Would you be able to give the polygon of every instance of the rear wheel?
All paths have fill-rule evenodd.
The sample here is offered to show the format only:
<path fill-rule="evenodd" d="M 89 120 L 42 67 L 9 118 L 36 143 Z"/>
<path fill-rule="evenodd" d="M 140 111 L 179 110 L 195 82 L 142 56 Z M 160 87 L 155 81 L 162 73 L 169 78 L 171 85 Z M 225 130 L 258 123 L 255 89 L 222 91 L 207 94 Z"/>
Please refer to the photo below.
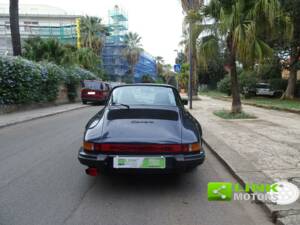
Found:
<path fill-rule="evenodd" d="M 82 100 L 82 104 L 87 104 L 87 101 Z"/>

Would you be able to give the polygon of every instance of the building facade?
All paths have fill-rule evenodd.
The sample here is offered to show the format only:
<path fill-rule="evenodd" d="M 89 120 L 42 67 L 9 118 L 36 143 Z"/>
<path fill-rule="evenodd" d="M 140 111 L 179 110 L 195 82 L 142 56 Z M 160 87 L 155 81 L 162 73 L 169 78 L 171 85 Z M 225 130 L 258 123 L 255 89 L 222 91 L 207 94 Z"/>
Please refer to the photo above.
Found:
<path fill-rule="evenodd" d="M 111 80 L 118 81 L 122 81 L 131 80 L 130 68 L 124 56 L 124 48 L 126 48 L 124 41 L 124 37 L 128 31 L 128 17 L 125 11 L 121 9 L 116 5 L 113 10 L 109 11 L 109 22 L 108 26 L 110 31 L 110 35 L 111 36 L 107 37 L 105 45 L 103 49 L 102 56 L 104 70 Z M 157 77 L 157 70 L 156 61 L 153 56 L 152 56 L 146 52 L 142 52 L 139 61 L 135 67 L 134 72 L 135 72 L 134 77 L 135 82 L 141 82 L 144 75 L 151 76 L 154 81 Z"/>
<path fill-rule="evenodd" d="M 42 5 L 21 5 L 19 13 L 20 20 L 19 21 L 20 27 L 20 31 L 21 39 L 25 39 L 29 37 L 39 36 L 43 38 L 49 38 L 51 37 L 56 38 L 65 43 L 76 44 L 76 19 L 81 16 L 75 15 L 69 15 L 62 9 L 50 6 Z M 0 4 L 0 55 L 7 54 L 11 54 L 12 52 L 10 28 L 9 15 L 9 4 Z"/>
<path fill-rule="evenodd" d="M 21 5 L 19 11 L 20 23 L 20 31 L 21 39 L 23 40 L 30 37 L 38 36 L 42 38 L 56 38 L 63 43 L 69 43 L 75 45 L 77 41 L 76 20 L 82 16 L 76 15 L 68 15 L 67 12 L 59 8 L 45 5 Z M 123 54 L 125 46 L 124 41 L 124 37 L 128 31 L 128 15 L 116 5 L 114 9 L 109 11 L 109 19 L 108 26 L 110 34 L 106 39 L 102 54 L 102 58 L 104 70 L 111 80 L 120 81 L 130 79 L 129 75 L 130 68 Z M 9 4 L 0 4 L 0 55 L 11 55 L 12 53 L 9 14 Z M 136 82 L 141 82 L 143 76 L 146 75 L 150 76 L 155 80 L 157 76 L 157 68 L 155 59 L 149 54 L 143 51 L 135 68 L 135 73 L 134 77 Z"/>

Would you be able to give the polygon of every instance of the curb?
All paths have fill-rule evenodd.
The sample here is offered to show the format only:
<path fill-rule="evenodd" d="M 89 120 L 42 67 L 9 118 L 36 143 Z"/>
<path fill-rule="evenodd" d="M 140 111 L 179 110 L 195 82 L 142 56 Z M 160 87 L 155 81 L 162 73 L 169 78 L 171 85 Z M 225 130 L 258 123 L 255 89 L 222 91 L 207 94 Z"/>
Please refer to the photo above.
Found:
<path fill-rule="evenodd" d="M 240 183 L 241 183 L 244 187 L 246 183 L 273 183 L 273 180 L 269 177 L 265 175 L 262 171 L 256 169 L 254 165 L 225 143 L 217 138 L 216 136 L 211 133 L 206 131 L 203 140 L 205 144 L 211 151 L 221 162 L 238 181 Z M 266 211 L 274 222 L 278 225 L 300 225 L 300 203 L 297 202 L 291 205 L 287 206 L 274 205 L 269 203 L 256 200 L 255 202 L 261 204 Z"/>
<path fill-rule="evenodd" d="M 56 112 L 49 113 L 42 115 L 37 116 L 35 117 L 24 119 L 19 121 L 9 122 L 5 124 L 1 125 L 0 124 L 0 129 L 11 126 L 27 122 L 35 120 L 52 116 L 60 114 L 67 112 L 75 111 L 76 110 L 86 108 L 90 106 L 84 105 L 74 108 L 70 109 L 68 109 Z"/>

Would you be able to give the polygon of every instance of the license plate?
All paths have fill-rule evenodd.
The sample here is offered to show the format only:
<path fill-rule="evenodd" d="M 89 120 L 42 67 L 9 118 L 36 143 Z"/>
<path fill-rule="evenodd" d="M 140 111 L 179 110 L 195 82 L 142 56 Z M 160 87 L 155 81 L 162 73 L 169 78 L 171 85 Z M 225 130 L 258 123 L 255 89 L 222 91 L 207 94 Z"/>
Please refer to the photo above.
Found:
<path fill-rule="evenodd" d="M 95 95 L 95 92 L 88 92 L 88 95 Z"/>
<path fill-rule="evenodd" d="M 166 167 L 166 162 L 165 158 L 161 156 L 162 157 L 125 157 L 115 156 L 113 160 L 113 168 L 120 169 L 127 169 L 125 168 L 131 169 L 129 168 L 138 169 L 165 169 Z"/>

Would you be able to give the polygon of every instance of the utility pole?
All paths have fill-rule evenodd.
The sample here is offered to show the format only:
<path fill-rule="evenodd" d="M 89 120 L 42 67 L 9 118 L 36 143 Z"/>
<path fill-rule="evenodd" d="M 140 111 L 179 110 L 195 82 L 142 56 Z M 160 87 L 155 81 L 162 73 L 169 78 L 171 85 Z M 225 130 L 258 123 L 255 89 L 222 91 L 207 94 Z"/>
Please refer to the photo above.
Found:
<path fill-rule="evenodd" d="M 190 71 L 188 87 L 189 91 L 188 89 L 189 108 L 192 109 L 192 100 L 193 92 L 192 94 L 193 82 L 193 61 L 192 40 L 192 21 L 189 21 L 189 57 Z M 192 8 L 192 2 L 193 1 L 189 0 L 189 5 L 190 11 Z"/>

